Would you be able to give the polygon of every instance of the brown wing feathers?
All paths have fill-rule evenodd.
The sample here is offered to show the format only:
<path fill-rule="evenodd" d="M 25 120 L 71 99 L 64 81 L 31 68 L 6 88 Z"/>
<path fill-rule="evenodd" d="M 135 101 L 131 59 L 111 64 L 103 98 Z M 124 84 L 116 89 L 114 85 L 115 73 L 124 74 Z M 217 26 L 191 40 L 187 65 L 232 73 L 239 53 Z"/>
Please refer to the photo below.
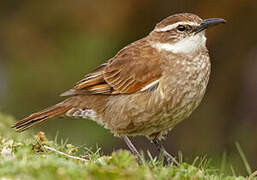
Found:
<path fill-rule="evenodd" d="M 76 84 L 77 85 L 73 88 L 76 90 L 84 89 L 85 88 L 95 85 L 99 84 L 104 83 L 104 79 L 102 75 L 103 74 L 96 74 L 92 73 L 94 74 L 89 74 L 92 76 L 89 76 Z"/>
<path fill-rule="evenodd" d="M 159 79 L 161 75 L 159 54 L 143 39 L 142 39 L 122 49 L 116 56 L 100 66 L 91 73 L 87 75 L 70 90 L 63 93 L 61 96 L 75 96 L 75 98 L 71 97 L 56 105 L 33 114 L 28 117 L 21 120 L 12 127 L 19 131 L 23 131 L 35 124 L 65 113 L 72 108 L 76 108 L 79 106 L 84 106 L 78 108 L 85 108 L 85 106 L 94 107 L 95 99 L 101 97 L 101 96 L 96 97 L 95 95 L 104 95 L 103 97 L 120 94 L 130 94 L 138 92 L 151 83 Z M 104 104 L 97 104 L 100 106 L 104 106 Z M 102 100 L 100 98 L 96 101 Z M 80 96 L 76 96 L 74 95 L 82 95 Z"/>
<path fill-rule="evenodd" d="M 75 85 L 74 89 L 78 90 L 91 86 L 102 83 L 104 83 L 103 71 L 106 65 L 106 63 L 103 64 L 98 67 L 91 73 L 87 75 Z"/>
<path fill-rule="evenodd" d="M 61 94 L 61 96 L 66 96 L 84 94 L 110 94 L 112 89 L 112 87 L 105 82 L 103 74 L 104 67 L 106 66 L 106 63 L 104 63 L 96 69 L 91 73 L 85 76 L 83 79 L 76 83 L 76 85 L 71 89 Z"/>
<path fill-rule="evenodd" d="M 86 76 L 74 86 L 74 88 L 62 94 L 62 96 L 82 94 L 128 94 L 135 93 L 139 91 L 146 86 L 152 82 L 160 78 L 161 74 L 160 65 L 160 56 L 158 52 L 147 43 L 145 39 L 142 39 L 122 49 L 116 56 L 100 66 L 91 73 Z"/>

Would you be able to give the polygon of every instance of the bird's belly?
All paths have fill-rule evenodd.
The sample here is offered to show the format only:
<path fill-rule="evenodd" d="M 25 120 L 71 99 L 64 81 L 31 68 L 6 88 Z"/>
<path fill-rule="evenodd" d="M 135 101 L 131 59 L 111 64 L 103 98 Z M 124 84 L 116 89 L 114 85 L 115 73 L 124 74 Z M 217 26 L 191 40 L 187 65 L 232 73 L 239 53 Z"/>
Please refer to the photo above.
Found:
<path fill-rule="evenodd" d="M 186 94 L 182 95 L 174 96 L 166 101 L 164 100 L 162 103 L 162 108 L 160 108 L 159 113 L 156 114 L 151 117 L 153 118 L 148 120 L 149 124 L 147 124 L 147 128 L 143 129 L 142 134 L 146 135 L 150 138 L 156 138 L 153 136 L 157 136 L 160 138 L 164 135 L 176 125 L 180 122 L 188 118 L 190 115 L 197 107 L 200 103 L 204 94 L 204 92 L 200 93 L 201 92 L 193 92 L 190 94 Z"/>

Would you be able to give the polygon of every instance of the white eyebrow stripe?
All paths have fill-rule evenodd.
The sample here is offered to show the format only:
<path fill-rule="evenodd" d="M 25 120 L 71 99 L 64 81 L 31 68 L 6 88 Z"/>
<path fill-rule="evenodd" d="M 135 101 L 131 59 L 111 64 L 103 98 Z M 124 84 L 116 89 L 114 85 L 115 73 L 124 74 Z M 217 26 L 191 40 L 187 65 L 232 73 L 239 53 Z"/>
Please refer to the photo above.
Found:
<path fill-rule="evenodd" d="M 181 22 L 179 22 L 169 25 L 168 25 L 162 28 L 158 28 L 154 31 L 161 32 L 163 32 L 168 31 L 175 28 L 179 25 L 182 24 L 186 24 L 192 26 L 198 26 L 199 24 L 195 22 L 185 21 Z"/>

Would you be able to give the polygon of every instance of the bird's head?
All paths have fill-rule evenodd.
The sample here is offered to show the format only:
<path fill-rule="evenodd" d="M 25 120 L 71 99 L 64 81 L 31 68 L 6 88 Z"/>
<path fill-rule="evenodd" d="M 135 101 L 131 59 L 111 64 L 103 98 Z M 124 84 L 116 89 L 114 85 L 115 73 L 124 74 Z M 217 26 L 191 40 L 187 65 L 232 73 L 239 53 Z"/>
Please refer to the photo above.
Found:
<path fill-rule="evenodd" d="M 176 14 L 168 17 L 163 20 L 155 26 L 154 30 L 149 35 L 154 47 L 161 51 L 169 51 L 173 53 L 192 53 L 202 49 L 202 48 L 206 48 L 206 43 L 205 30 L 210 27 L 223 23 L 227 23 L 224 19 L 216 18 L 211 18 L 203 20 L 195 14 L 187 13 L 179 13 L 181 14 Z"/>

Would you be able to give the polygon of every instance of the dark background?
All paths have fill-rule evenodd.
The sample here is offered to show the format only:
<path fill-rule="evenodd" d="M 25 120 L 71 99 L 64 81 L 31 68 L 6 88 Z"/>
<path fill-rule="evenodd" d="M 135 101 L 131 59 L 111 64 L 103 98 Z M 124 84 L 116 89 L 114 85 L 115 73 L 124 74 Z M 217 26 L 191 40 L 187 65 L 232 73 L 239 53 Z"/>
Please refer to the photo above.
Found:
<path fill-rule="evenodd" d="M 203 18 L 218 17 L 226 19 L 228 23 L 224 26 L 219 26 L 208 31 L 208 46 L 212 63 L 212 73 L 206 95 L 200 106 L 189 119 L 178 125 L 171 133 L 165 144 L 168 150 L 174 154 L 181 150 L 186 162 L 191 162 L 197 156 L 207 155 L 218 167 L 223 151 L 227 154 L 229 164 L 233 164 L 239 171 L 243 166 L 235 147 L 236 140 L 240 143 L 253 169 L 257 169 L 257 45 L 257 1 L 253 0 L 172 0 L 167 1 L 141 0 L 131 0 L 127 1 L 113 0 L 80 0 L 72 1 L 64 0 L 24 1 L 16 0 L 8 1 L 0 1 L 0 111 L 14 115 L 18 119 L 22 118 L 27 115 L 62 100 L 58 95 L 73 86 L 75 82 L 79 80 L 97 66 L 112 57 L 120 49 L 131 42 L 141 38 L 149 33 L 157 22 L 170 15 L 180 12 L 192 12 Z M 88 147 L 99 145 L 106 154 L 125 146 L 121 140 L 112 136 L 109 132 L 92 121 L 72 118 L 68 119 L 55 119 L 37 127 L 36 130 L 42 130 L 46 132 L 49 138 L 53 138 L 59 130 L 59 137 L 65 139 L 69 138 L 69 142 L 78 145 L 84 144 Z M 140 149 L 153 148 L 145 138 L 135 138 L 136 146 Z"/>

